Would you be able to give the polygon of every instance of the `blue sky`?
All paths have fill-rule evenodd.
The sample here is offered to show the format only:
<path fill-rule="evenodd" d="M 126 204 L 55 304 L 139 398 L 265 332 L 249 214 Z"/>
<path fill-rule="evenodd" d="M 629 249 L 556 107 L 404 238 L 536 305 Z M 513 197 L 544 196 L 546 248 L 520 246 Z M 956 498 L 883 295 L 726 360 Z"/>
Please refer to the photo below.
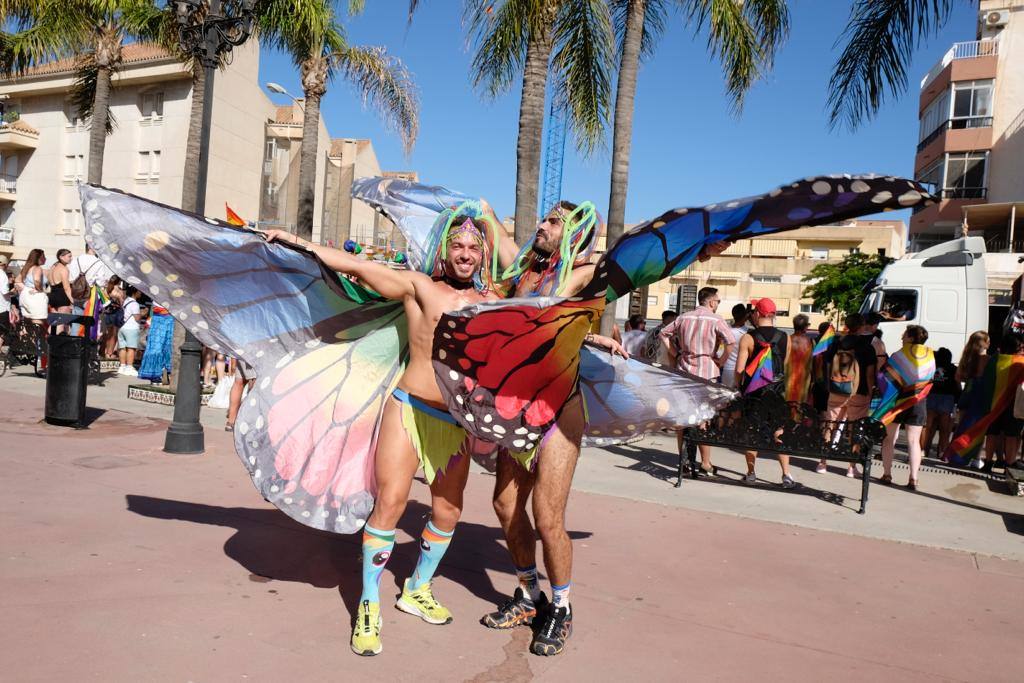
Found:
<path fill-rule="evenodd" d="M 854 133 L 828 130 L 825 103 L 828 78 L 837 53 L 832 44 L 847 22 L 848 0 L 791 0 L 791 36 L 778 55 L 774 71 L 752 89 L 740 117 L 730 114 L 719 65 L 708 57 L 704 35 L 695 37 L 676 16 L 654 58 L 640 68 L 626 222 L 638 222 L 676 206 L 697 205 L 764 192 L 783 182 L 818 173 L 878 173 L 911 176 L 916 143 L 918 82 L 954 41 L 974 40 L 976 3 L 954 3 L 955 12 L 944 30 L 918 49 L 909 69 L 911 88 L 899 101 L 889 101 L 878 117 Z M 503 217 L 514 212 L 515 155 L 519 86 L 495 101 L 484 101 L 471 87 L 468 76 L 470 57 L 457 0 L 425 1 L 407 30 L 405 0 L 374 1 L 360 17 L 344 19 L 351 44 L 383 45 L 411 69 L 421 95 L 420 141 L 407 159 L 396 136 L 385 129 L 343 80 L 333 82 L 321 109 L 332 137 L 370 137 L 384 170 L 414 169 L 427 182 L 486 197 Z M 610 129 L 604 149 L 588 159 L 579 158 L 568 141 L 562 195 L 575 201 L 591 199 L 604 211 L 609 197 Z M 297 72 L 285 56 L 264 51 L 260 80 L 278 82 L 297 95 L 301 93 Z"/>

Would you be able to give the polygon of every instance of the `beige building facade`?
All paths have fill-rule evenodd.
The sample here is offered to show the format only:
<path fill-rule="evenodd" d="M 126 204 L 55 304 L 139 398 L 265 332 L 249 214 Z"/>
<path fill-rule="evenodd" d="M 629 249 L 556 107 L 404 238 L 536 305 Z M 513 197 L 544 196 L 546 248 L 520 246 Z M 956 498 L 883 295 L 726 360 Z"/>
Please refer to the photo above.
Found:
<path fill-rule="evenodd" d="M 791 328 L 793 317 L 800 313 L 808 314 L 813 327 L 825 320 L 825 316 L 803 293 L 810 284 L 802 281 L 817 264 L 838 262 L 851 253 L 877 254 L 893 258 L 903 257 L 906 240 L 906 226 L 902 220 L 853 220 L 838 225 L 803 228 L 775 235 L 751 238 L 734 243 L 724 253 L 705 262 L 696 262 L 673 277 L 650 286 L 647 291 L 647 318 L 659 319 L 663 310 L 686 311 L 696 307 L 696 292 L 703 287 L 710 286 L 718 289 L 721 302 L 718 312 L 725 318 L 736 303 L 750 304 L 763 297 L 773 298 L 778 308 L 777 325 Z M 616 317 L 625 318 L 628 314 L 628 301 L 620 300 Z"/>
<path fill-rule="evenodd" d="M 71 61 L 43 64 L 18 77 L 0 81 L 0 101 L 6 121 L 0 125 L 0 253 L 19 260 L 33 248 L 43 248 L 50 262 L 61 247 L 78 254 L 83 249 L 82 218 L 76 183 L 86 179 L 89 130 L 69 101 L 75 74 Z M 270 100 L 259 83 L 260 48 L 254 40 L 234 50 L 231 66 L 217 72 L 215 79 L 206 214 L 223 219 L 227 204 L 243 219 L 267 227 L 295 230 L 300 151 L 304 113 L 302 99 L 281 107 Z M 191 72 L 156 45 L 138 43 L 125 46 L 123 66 L 115 76 L 110 108 L 116 124 L 105 145 L 102 184 L 173 206 L 180 206 L 184 175 L 185 150 L 191 110 Z M 352 178 L 382 174 L 370 140 L 331 139 L 322 118 L 319 124 L 313 239 L 327 244 L 349 229 L 372 244 L 392 237 L 393 225 L 349 196 Z"/>
<path fill-rule="evenodd" d="M 919 139 L 915 161 L 915 178 L 933 185 L 941 200 L 930 206 L 915 209 L 909 226 L 913 251 L 960 236 L 963 230 L 984 237 L 989 252 L 1024 253 L 1024 217 L 1013 217 L 1008 207 L 1004 220 L 971 224 L 966 219 L 969 207 L 986 204 L 1007 204 L 1024 201 L 1024 0 L 979 0 L 975 41 L 955 43 L 921 81 L 919 108 Z"/>

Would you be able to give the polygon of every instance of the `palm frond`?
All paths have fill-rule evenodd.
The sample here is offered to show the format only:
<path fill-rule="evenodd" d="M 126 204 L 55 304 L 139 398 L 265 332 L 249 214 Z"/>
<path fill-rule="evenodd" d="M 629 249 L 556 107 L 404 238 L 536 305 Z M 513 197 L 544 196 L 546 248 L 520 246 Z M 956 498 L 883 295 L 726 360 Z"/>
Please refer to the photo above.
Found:
<path fill-rule="evenodd" d="M 471 79 L 474 87 L 481 89 L 487 97 L 493 98 L 507 91 L 521 74 L 525 61 L 527 44 L 533 31 L 542 29 L 538 15 L 538 10 L 545 0 L 505 0 L 500 7 L 495 8 L 495 3 L 487 0 L 467 0 L 464 13 L 464 23 L 476 47 L 471 67 Z"/>
<path fill-rule="evenodd" d="M 849 22 L 837 44 L 845 38 L 847 42 L 833 69 L 829 85 L 828 103 L 830 124 L 833 128 L 843 122 L 852 130 L 875 115 L 884 102 L 887 92 L 895 97 L 906 91 L 908 84 L 906 68 L 911 61 L 913 51 L 921 41 L 937 32 L 945 23 L 951 12 L 953 0 L 855 0 Z"/>
<path fill-rule="evenodd" d="M 653 56 L 659 40 L 665 32 L 669 15 L 669 0 L 646 0 L 643 33 L 641 41 L 641 60 L 645 61 Z M 624 40 L 626 21 L 630 6 L 636 0 L 608 0 L 616 39 L 616 52 L 621 53 L 623 38 Z"/>
<path fill-rule="evenodd" d="M 611 105 L 611 87 L 615 41 L 607 0 L 563 0 L 553 30 L 555 47 L 551 63 L 554 74 L 555 97 L 566 105 L 574 138 L 581 153 L 588 156 L 603 142 Z"/>
<path fill-rule="evenodd" d="M 685 0 L 688 22 L 698 31 L 708 26 L 708 50 L 722 62 L 726 83 L 726 90 L 735 111 L 741 110 L 746 92 L 772 65 L 775 53 L 788 34 L 789 14 L 784 0 L 747 0 L 743 3 L 732 0 Z"/>
<path fill-rule="evenodd" d="M 389 127 L 397 131 L 401 137 L 407 154 L 412 150 L 418 134 L 419 118 L 419 105 L 417 93 L 408 71 L 398 58 L 388 56 L 383 47 L 347 47 L 334 55 L 336 73 L 351 83 L 361 95 L 365 106 L 370 105 Z"/>
<path fill-rule="evenodd" d="M 76 63 L 75 78 L 71 91 L 71 105 L 77 112 L 79 117 L 86 121 L 92 120 L 98 74 L 98 66 L 91 51 L 80 55 Z M 108 107 L 106 120 L 104 124 L 105 132 L 109 135 L 116 128 L 117 122 L 112 112 Z"/>
<path fill-rule="evenodd" d="M 347 11 L 350 16 L 356 16 L 362 13 L 365 9 L 365 0 L 348 0 Z"/>
<path fill-rule="evenodd" d="M 332 27 L 336 26 L 333 4 L 330 0 L 260 0 L 254 7 L 256 18 L 256 31 L 260 40 L 264 45 L 285 53 L 291 57 L 295 65 L 299 66 L 310 54 L 320 54 L 324 51 L 325 37 Z"/>

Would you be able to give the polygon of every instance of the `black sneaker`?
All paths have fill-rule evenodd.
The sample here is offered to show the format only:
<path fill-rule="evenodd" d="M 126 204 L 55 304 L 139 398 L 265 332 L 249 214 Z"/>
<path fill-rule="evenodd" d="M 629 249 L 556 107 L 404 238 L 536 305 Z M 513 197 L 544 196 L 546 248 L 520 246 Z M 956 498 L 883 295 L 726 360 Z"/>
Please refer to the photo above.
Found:
<path fill-rule="evenodd" d="M 565 644 L 572 632 L 572 617 L 571 608 L 562 607 L 558 608 L 551 606 L 545 611 L 543 622 L 535 634 L 530 649 L 533 654 L 543 656 L 550 656 L 559 654 L 563 651 Z"/>
<path fill-rule="evenodd" d="M 521 625 L 531 625 L 539 611 L 545 610 L 548 606 L 548 601 L 545 594 L 541 591 L 540 598 L 535 602 L 520 588 L 516 589 L 513 598 L 501 605 L 498 610 L 482 617 L 481 623 L 489 628 L 500 629 L 509 629 Z"/>

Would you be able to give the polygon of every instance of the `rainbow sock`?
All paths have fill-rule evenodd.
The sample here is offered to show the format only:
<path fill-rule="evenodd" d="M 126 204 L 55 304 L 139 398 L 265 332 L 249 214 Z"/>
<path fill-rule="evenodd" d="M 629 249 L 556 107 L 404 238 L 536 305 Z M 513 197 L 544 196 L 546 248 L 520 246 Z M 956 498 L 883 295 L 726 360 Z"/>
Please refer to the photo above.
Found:
<path fill-rule="evenodd" d="M 451 541 L 454 531 L 446 532 L 439 529 L 428 520 L 421 535 L 419 558 L 413 575 L 410 580 L 410 589 L 415 590 L 430 582 Z"/>
<path fill-rule="evenodd" d="M 367 523 L 364 527 L 362 547 L 362 591 L 360 602 L 367 601 L 379 604 L 379 585 L 384 567 L 390 557 L 395 544 L 395 530 L 386 531 L 375 529 Z"/>
<path fill-rule="evenodd" d="M 516 573 L 519 586 L 525 595 L 535 602 L 540 599 L 539 577 L 536 565 L 524 568 L 516 567 Z"/>
<path fill-rule="evenodd" d="M 552 591 L 552 606 L 556 608 L 564 607 L 568 610 L 570 609 L 569 598 L 571 587 L 571 581 L 563 585 L 559 586 L 552 583 L 551 587 Z"/>

